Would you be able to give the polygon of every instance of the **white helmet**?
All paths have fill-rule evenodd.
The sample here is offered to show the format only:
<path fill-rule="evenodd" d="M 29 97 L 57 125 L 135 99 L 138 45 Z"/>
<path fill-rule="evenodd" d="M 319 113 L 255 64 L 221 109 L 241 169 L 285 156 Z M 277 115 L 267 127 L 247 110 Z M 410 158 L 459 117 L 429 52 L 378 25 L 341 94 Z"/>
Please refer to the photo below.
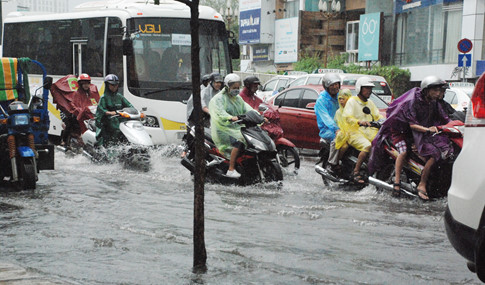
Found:
<path fill-rule="evenodd" d="M 356 90 L 357 94 L 359 94 L 361 90 L 361 87 L 375 87 L 374 82 L 373 84 L 371 78 L 367 76 L 362 76 L 364 77 L 359 78 L 356 83 Z"/>
<path fill-rule="evenodd" d="M 227 75 L 226 75 L 224 79 L 224 85 L 228 87 L 229 87 L 233 84 L 237 82 L 241 83 L 241 79 L 237 74 L 231 73 Z"/>
<path fill-rule="evenodd" d="M 433 76 L 428 76 L 423 79 L 420 85 L 420 88 L 423 89 L 435 87 L 442 87 L 446 85 L 446 81 L 445 81 L 440 78 L 436 76 L 432 75 Z"/>

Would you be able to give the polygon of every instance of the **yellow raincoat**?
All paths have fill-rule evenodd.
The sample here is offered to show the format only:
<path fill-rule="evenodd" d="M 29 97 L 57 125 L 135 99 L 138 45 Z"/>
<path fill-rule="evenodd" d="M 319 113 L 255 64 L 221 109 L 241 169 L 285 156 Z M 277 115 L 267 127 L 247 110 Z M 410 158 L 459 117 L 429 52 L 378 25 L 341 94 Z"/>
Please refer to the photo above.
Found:
<path fill-rule="evenodd" d="M 346 122 L 343 117 L 343 114 L 344 106 L 339 102 L 340 107 L 336 112 L 334 119 L 336 122 L 340 130 L 338 132 L 335 139 L 335 149 L 339 149 L 346 144 L 349 138 L 348 128 Z M 351 91 L 348 89 L 342 89 L 338 94 L 338 99 L 344 98 L 348 100 L 352 95 Z"/>
<path fill-rule="evenodd" d="M 376 128 L 359 126 L 358 121 L 365 121 L 369 122 L 373 120 L 376 121 L 383 118 L 380 114 L 379 110 L 371 100 L 363 101 L 357 96 L 353 96 L 348 100 L 343 112 L 342 116 L 346 123 L 345 130 L 349 135 L 348 143 L 353 147 L 360 151 L 366 151 L 371 145 L 371 143 L 378 131 Z M 372 114 L 365 114 L 362 109 L 367 106 L 370 110 Z"/>

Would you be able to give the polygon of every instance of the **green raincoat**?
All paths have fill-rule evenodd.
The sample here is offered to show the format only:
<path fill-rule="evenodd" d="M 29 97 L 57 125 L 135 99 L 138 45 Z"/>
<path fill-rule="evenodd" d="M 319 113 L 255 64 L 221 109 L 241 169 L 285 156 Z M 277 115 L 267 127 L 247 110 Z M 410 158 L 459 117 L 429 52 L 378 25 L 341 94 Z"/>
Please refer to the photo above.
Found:
<path fill-rule="evenodd" d="M 228 93 L 225 88 L 214 96 L 210 101 L 209 108 L 211 119 L 211 132 L 212 138 L 218 149 L 222 153 L 229 158 L 233 147 L 233 143 L 238 142 L 246 143 L 240 131 L 241 127 L 239 124 L 234 124 L 229 120 L 234 116 L 242 115 L 253 109 L 250 105 L 245 102 L 240 96 L 233 96 Z"/>
<path fill-rule="evenodd" d="M 113 111 L 120 110 L 126 107 L 133 107 L 131 103 L 118 92 L 114 93 L 106 87 L 105 91 L 104 96 L 102 96 L 97 107 L 96 116 L 96 128 L 97 126 L 96 136 L 97 144 L 100 146 L 119 142 L 119 137 L 121 133 L 119 129 L 120 117 L 113 117 L 109 115 L 105 115 L 107 111 Z"/>

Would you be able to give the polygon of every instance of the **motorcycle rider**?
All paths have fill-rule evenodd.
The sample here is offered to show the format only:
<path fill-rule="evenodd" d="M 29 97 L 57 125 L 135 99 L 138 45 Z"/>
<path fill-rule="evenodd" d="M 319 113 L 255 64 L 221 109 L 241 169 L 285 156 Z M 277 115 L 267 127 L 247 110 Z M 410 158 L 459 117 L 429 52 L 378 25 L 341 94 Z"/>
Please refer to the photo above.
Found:
<path fill-rule="evenodd" d="M 450 120 L 442 106 L 437 100 L 439 98 L 443 88 L 446 84 L 445 81 L 436 76 L 428 76 L 423 79 L 419 88 L 414 88 L 408 91 L 393 102 L 387 110 L 387 118 L 374 142 L 373 149 L 373 154 L 370 160 L 369 168 L 371 173 L 382 166 L 382 145 L 386 138 L 396 134 L 392 139 L 394 144 L 399 144 L 399 138 L 401 138 L 401 145 L 405 148 L 399 152 L 402 159 L 397 159 L 395 165 L 396 178 L 395 183 L 395 189 L 400 187 L 400 174 L 407 149 L 406 144 L 406 135 L 409 131 L 414 141 L 418 154 L 425 159 L 425 165 L 422 171 L 420 181 L 417 187 L 419 197 L 423 200 L 429 200 L 428 194 L 426 190 L 427 183 L 431 169 L 434 163 L 447 158 L 453 154 L 453 148 L 450 146 L 448 137 L 444 136 L 434 136 L 438 131 L 437 126 L 448 123 Z"/>
<path fill-rule="evenodd" d="M 343 111 L 348 100 L 352 95 L 351 91 L 348 89 L 341 89 L 338 95 L 338 100 L 340 108 L 337 110 L 334 118 L 340 130 L 337 134 L 335 140 L 335 149 L 338 150 L 338 160 L 333 162 L 334 165 L 338 165 L 339 162 L 342 158 L 349 146 L 348 141 L 349 135 L 346 122 L 343 117 Z"/>
<path fill-rule="evenodd" d="M 207 87 L 210 82 L 210 74 L 206 74 L 202 76 L 201 81 L 200 90 L 202 90 L 206 87 Z"/>
<path fill-rule="evenodd" d="M 334 119 L 336 112 L 339 108 L 338 95 L 340 88 L 340 78 L 337 74 L 325 74 L 322 80 L 322 84 L 325 90 L 320 93 L 318 98 L 314 107 L 319 131 L 320 140 L 324 141 L 330 145 L 329 155 L 327 169 L 332 173 L 338 172 L 337 166 L 338 160 L 338 151 L 335 147 L 335 142 L 334 140 L 339 129 L 337 124 Z"/>
<path fill-rule="evenodd" d="M 83 74 L 79 75 L 78 80 L 78 84 L 79 86 L 73 97 L 73 101 L 72 104 L 74 108 L 73 114 L 79 124 L 80 129 L 82 134 L 87 130 L 85 125 L 83 122 L 88 119 L 92 119 L 94 117 L 92 113 L 89 108 L 89 106 L 95 106 L 99 103 L 100 97 L 96 85 L 91 84 L 91 77 L 87 74 Z"/>
<path fill-rule="evenodd" d="M 363 163 L 371 149 L 371 143 L 378 131 L 376 128 L 371 128 L 370 121 L 376 121 L 382 118 L 378 109 L 373 102 L 369 99 L 375 86 L 372 82 L 371 78 L 364 76 L 357 80 L 356 85 L 357 96 L 352 96 L 347 102 L 343 112 L 343 117 L 348 125 L 348 131 L 349 137 L 348 141 L 349 145 L 360 151 L 352 176 L 355 183 L 363 184 L 365 182 L 360 171 Z M 367 108 L 370 113 L 369 115 L 364 112 Z"/>
<path fill-rule="evenodd" d="M 249 76 L 244 79 L 243 84 L 244 82 L 244 87 L 240 93 L 239 95 L 241 96 L 244 101 L 250 105 L 253 109 L 258 110 L 259 106 L 263 101 L 262 99 L 261 99 L 255 94 L 258 89 L 260 82 L 259 78 L 255 76 Z"/>
<path fill-rule="evenodd" d="M 202 109 L 204 116 L 204 124 L 206 127 L 210 127 L 210 122 L 209 117 L 210 115 L 208 106 L 211 99 L 221 90 L 223 82 L 223 76 L 216 72 L 211 73 L 209 78 L 210 82 L 208 86 L 202 89 L 200 94 L 201 96 L 201 101 Z M 187 121 L 190 126 L 195 125 L 193 109 L 193 97 L 192 94 L 187 103 Z M 204 85 L 202 83 L 201 87 Z"/>
<path fill-rule="evenodd" d="M 131 103 L 118 92 L 119 80 L 115 74 L 109 74 L 104 78 L 105 88 L 105 93 L 100 100 L 97 108 L 96 117 L 96 138 L 98 146 L 107 146 L 119 142 L 120 135 L 121 133 L 119 129 L 119 117 L 113 117 L 117 114 L 116 111 L 127 107 L 134 107 Z"/>
<path fill-rule="evenodd" d="M 226 157 L 230 157 L 230 163 L 226 176 L 232 178 L 238 178 L 242 175 L 235 170 L 235 163 L 238 155 L 245 145 L 245 141 L 240 131 L 241 125 L 231 123 L 237 121 L 239 115 L 243 115 L 253 109 L 249 104 L 245 103 L 243 99 L 238 95 L 240 91 L 241 79 L 237 74 L 231 73 L 224 78 L 224 88 L 209 102 L 209 108 L 211 119 L 211 130 L 212 138 L 216 146 Z"/>

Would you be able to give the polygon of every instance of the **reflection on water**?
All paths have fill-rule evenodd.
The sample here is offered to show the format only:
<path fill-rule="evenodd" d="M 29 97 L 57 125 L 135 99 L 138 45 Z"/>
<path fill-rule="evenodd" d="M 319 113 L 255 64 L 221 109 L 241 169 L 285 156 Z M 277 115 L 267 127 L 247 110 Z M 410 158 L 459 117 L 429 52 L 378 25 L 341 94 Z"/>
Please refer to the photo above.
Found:
<path fill-rule="evenodd" d="M 368 283 L 374 284 L 457 283 L 479 283 L 477 278 L 467 270 L 463 259 L 453 250 L 446 237 L 442 218 L 446 203 L 445 199 L 428 203 L 415 200 L 396 199 L 369 186 L 357 192 L 346 191 L 324 186 L 320 177 L 313 171 L 313 159 L 305 158 L 298 175 L 285 174 L 285 181 L 280 189 L 276 184 L 240 187 L 217 185 L 205 185 L 205 239 L 208 257 L 208 271 L 205 275 L 192 273 L 193 184 L 190 175 L 179 163 L 180 147 L 168 146 L 151 152 L 152 168 L 149 172 L 130 171 L 117 164 L 96 165 L 83 157 L 66 158 L 61 152 L 56 153 L 56 170 L 39 174 L 38 190 L 31 192 L 10 192 L 0 194 L 0 260 L 15 263 L 38 270 L 43 274 L 81 284 L 341 284 Z"/>

